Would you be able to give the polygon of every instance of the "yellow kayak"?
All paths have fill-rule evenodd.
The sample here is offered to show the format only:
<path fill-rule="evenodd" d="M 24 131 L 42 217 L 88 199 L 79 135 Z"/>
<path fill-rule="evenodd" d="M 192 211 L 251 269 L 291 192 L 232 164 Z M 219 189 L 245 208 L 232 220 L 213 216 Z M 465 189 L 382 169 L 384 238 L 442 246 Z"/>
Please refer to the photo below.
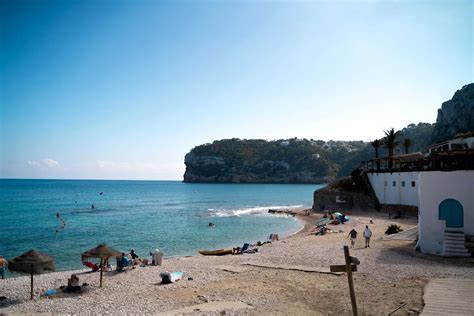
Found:
<path fill-rule="evenodd" d="M 232 254 L 232 250 L 230 249 L 220 249 L 216 250 L 200 250 L 199 253 L 203 255 L 210 256 L 219 256 L 223 255 Z"/>

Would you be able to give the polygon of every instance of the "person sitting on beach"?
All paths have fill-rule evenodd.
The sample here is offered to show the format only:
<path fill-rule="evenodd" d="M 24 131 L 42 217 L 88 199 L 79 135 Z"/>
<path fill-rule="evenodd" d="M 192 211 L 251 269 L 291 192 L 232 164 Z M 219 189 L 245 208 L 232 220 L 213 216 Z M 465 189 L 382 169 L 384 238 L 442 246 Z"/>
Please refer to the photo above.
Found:
<path fill-rule="evenodd" d="M 119 271 L 120 272 L 125 270 L 125 268 L 127 268 L 131 266 L 131 262 L 132 262 L 126 255 L 125 253 L 122 253 L 120 257 L 117 257 L 117 271 Z"/>
<path fill-rule="evenodd" d="M 74 292 L 78 292 L 81 291 L 81 287 L 79 283 L 79 279 L 77 275 L 76 274 L 72 274 L 70 278 L 68 280 L 68 284 L 66 288 L 66 292 L 70 292 L 70 293 Z"/>
<path fill-rule="evenodd" d="M 277 234 L 270 234 L 269 239 L 271 242 L 278 241 L 279 241 L 279 235 Z"/>
<path fill-rule="evenodd" d="M 87 267 L 91 268 L 93 273 L 94 272 L 95 272 L 99 270 L 99 265 L 95 263 L 88 261 L 82 263 Z"/>
<path fill-rule="evenodd" d="M 131 249 L 130 251 L 130 255 L 133 260 L 135 259 L 139 259 L 139 256 L 136 254 L 134 249 Z"/>
<path fill-rule="evenodd" d="M 133 264 L 136 265 L 141 265 L 143 263 L 141 258 L 135 253 L 134 249 L 131 249 L 130 251 L 130 255 L 133 261 Z"/>
<path fill-rule="evenodd" d="M 241 247 L 239 247 L 233 248 L 233 250 L 232 254 L 237 254 L 250 253 L 254 253 L 258 252 L 258 248 L 255 247 L 255 246 L 248 243 L 243 243 L 245 244 Z M 252 247 L 254 248 L 251 248 Z"/>

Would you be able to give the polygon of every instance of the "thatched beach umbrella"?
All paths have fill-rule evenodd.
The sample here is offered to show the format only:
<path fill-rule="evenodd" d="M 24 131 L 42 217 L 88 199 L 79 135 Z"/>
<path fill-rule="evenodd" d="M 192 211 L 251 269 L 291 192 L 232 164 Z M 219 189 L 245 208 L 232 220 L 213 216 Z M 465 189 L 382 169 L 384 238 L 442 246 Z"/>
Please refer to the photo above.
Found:
<path fill-rule="evenodd" d="M 100 258 L 100 287 L 102 287 L 102 280 L 103 270 L 102 268 L 104 261 L 111 257 L 121 255 L 121 253 L 109 247 L 105 244 L 100 244 L 100 245 L 85 252 L 82 255 L 83 258 Z"/>
<path fill-rule="evenodd" d="M 33 274 L 41 274 L 47 271 L 55 271 L 54 258 L 47 255 L 41 253 L 35 250 L 31 250 L 13 259 L 8 261 L 8 269 L 15 272 L 26 273 L 31 274 L 31 299 L 33 299 Z"/>

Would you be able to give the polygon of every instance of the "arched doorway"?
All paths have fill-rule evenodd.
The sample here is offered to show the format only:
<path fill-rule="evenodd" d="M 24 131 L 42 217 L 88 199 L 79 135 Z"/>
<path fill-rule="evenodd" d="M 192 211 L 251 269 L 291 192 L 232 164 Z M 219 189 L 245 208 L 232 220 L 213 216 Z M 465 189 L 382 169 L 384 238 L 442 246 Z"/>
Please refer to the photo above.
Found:
<path fill-rule="evenodd" d="M 444 199 L 439 205 L 439 220 L 446 220 L 446 228 L 463 228 L 463 209 L 462 204 L 458 201 L 454 199 Z"/>

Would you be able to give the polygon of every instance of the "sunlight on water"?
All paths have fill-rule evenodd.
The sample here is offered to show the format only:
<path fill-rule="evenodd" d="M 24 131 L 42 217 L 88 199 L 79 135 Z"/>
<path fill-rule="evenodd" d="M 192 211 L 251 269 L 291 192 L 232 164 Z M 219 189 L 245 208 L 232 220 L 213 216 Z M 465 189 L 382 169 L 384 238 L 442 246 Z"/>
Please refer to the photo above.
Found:
<path fill-rule="evenodd" d="M 189 184 L 171 181 L 86 181 L 46 180 L 0 180 L 0 213 L 2 220 L 0 254 L 9 259 L 33 248 L 54 256 L 58 269 L 81 268 L 80 253 L 102 242 L 122 251 L 128 251 L 133 247 L 140 256 L 146 256 L 151 249 L 159 248 L 168 256 L 195 255 L 199 249 L 211 249 L 264 240 L 270 233 L 289 234 L 299 229 L 302 225 L 291 217 L 267 215 L 268 209 L 277 209 L 293 207 L 311 207 L 313 191 L 322 185 L 217 184 Z M 211 220 L 215 227 L 208 227 Z"/>

